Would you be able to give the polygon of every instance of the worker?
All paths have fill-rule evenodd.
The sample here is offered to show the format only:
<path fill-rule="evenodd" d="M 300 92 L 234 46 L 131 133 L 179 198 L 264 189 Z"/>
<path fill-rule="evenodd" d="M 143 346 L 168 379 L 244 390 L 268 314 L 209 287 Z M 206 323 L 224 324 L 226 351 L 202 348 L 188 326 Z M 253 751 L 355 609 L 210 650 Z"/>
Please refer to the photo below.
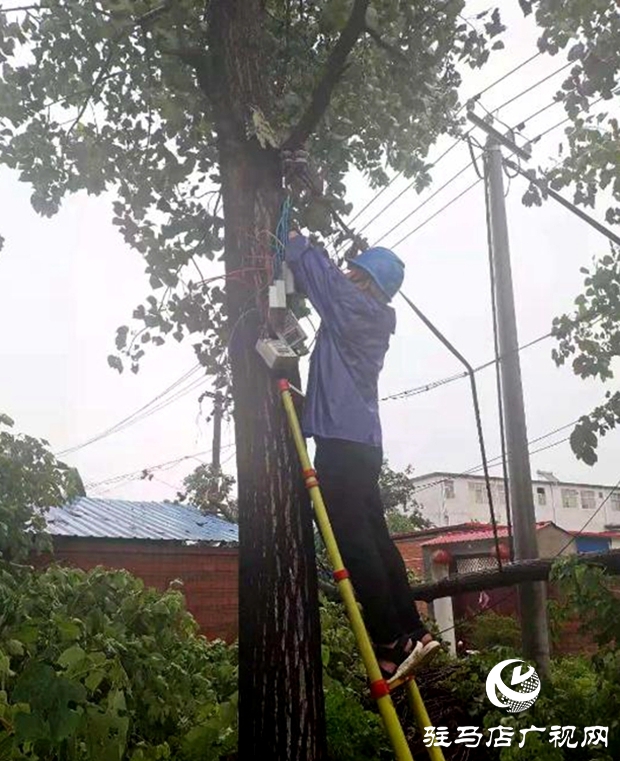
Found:
<path fill-rule="evenodd" d="M 383 462 L 382 437 L 378 406 L 378 380 L 395 326 L 395 313 L 389 303 L 401 287 L 404 275 L 404 264 L 392 251 L 379 247 L 368 249 L 349 263 L 349 270 L 346 274 L 331 261 L 324 250 L 313 245 L 297 231 L 290 231 L 285 257 L 294 277 L 297 290 L 305 294 L 322 320 L 311 359 L 302 422 L 303 434 L 316 440 L 315 466 L 331 523 L 346 567 L 349 571 L 384 678 L 393 681 L 409 674 L 435 654 L 439 646 L 422 623 L 411 594 L 405 564 L 389 534 L 379 489 L 379 477 Z"/>

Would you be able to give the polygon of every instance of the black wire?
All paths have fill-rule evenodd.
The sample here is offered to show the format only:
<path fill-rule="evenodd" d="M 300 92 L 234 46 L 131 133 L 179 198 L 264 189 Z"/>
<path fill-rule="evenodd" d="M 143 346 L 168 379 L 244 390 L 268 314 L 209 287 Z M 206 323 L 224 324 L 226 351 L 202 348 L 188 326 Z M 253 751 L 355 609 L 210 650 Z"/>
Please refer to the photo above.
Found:
<path fill-rule="evenodd" d="M 563 103 L 563 100 L 554 100 L 549 103 L 543 107 L 531 114 L 523 120 L 518 123 L 513 129 L 519 132 L 521 132 L 524 126 L 530 121 L 547 110 L 551 108 L 556 105 Z"/>
<path fill-rule="evenodd" d="M 513 102 L 525 94 L 536 88 L 561 71 L 569 66 L 572 62 L 569 62 L 527 88 L 498 106 L 494 113 L 490 112 L 481 102 L 480 104 L 484 110 L 509 129 L 512 130 L 507 124 L 497 117 L 496 112 Z M 412 188 L 415 184 L 415 179 L 402 191 L 362 226 L 358 232 L 359 235 L 394 203 L 401 198 L 403 194 Z M 540 55 L 539 52 L 527 59 L 494 83 L 493 83 L 465 103 L 457 113 L 458 114 L 468 102 L 479 100 L 480 96 L 486 92 L 493 86 L 501 81 L 506 77 Z M 473 127 L 466 132 L 464 136 L 459 136 L 455 142 L 440 156 L 433 166 L 435 166 L 457 145 L 459 141 L 469 136 L 473 129 Z M 372 199 L 356 215 L 353 219 L 355 219 L 374 202 L 395 179 L 403 173 L 401 172 L 396 176 Z M 555 101 L 537 112 L 527 117 L 523 124 L 552 105 L 560 101 Z M 336 256 L 341 252 L 344 247 L 343 245 L 336 252 Z M 542 135 L 529 143 L 536 142 Z M 507 192 L 510 188 L 510 183 L 508 183 Z M 417 227 L 411 234 L 418 229 Z M 565 122 L 561 122 L 558 126 Z M 556 127 L 552 127 L 549 131 Z M 414 213 L 412 211 L 409 216 Z"/>
<path fill-rule="evenodd" d="M 454 174 L 442 185 L 410 212 L 380 237 L 384 239 L 401 226 L 405 222 L 416 213 L 453 182 L 470 167 L 472 161 L 464 166 Z"/>
<path fill-rule="evenodd" d="M 382 397 L 380 401 L 385 401 L 403 399 L 425 392 L 454 381 L 467 377 L 467 373 L 459 373 L 418 387 Z M 552 332 L 549 332 L 520 346 L 516 351 L 520 352 L 552 336 Z M 492 359 L 474 368 L 474 372 L 478 372 L 496 364 L 496 360 Z"/>
<path fill-rule="evenodd" d="M 569 61 L 548 75 L 528 87 L 503 103 L 494 110 L 495 113 L 516 101 L 518 99 L 532 90 L 536 88 L 553 77 L 570 66 L 575 62 Z"/>
<path fill-rule="evenodd" d="M 533 439 L 528 440 L 528 453 L 531 455 L 553 448 L 569 440 L 571 437 L 566 437 L 551 444 L 535 449 L 529 449 L 530 446 L 576 424 L 580 420 L 574 420 L 569 423 L 552 430 Z M 470 475 L 475 475 L 477 471 L 482 470 L 482 464 L 479 464 L 457 474 L 449 474 L 453 477 L 462 477 Z M 446 478 L 442 478 L 424 485 L 415 489 L 417 494 L 444 482 Z M 489 464 L 493 464 L 501 460 L 501 454 L 488 460 Z"/>
<path fill-rule="evenodd" d="M 404 293 L 400 291 L 401 296 L 418 317 L 425 325 L 466 369 L 470 379 L 473 405 L 479 446 L 482 460 L 486 487 L 489 504 L 492 527 L 495 543 L 499 569 L 502 570 L 502 562 L 499 550 L 499 539 L 488 466 L 481 417 L 477 387 L 474 370 L 472 366 L 456 348 Z"/>
<path fill-rule="evenodd" d="M 361 234 L 371 224 L 398 200 L 402 197 L 403 194 L 412 188 L 415 184 L 417 180 L 413 180 L 410 184 L 405 187 L 398 195 L 387 204 L 359 229 L 358 234 Z M 440 162 L 444 158 L 459 144 L 460 138 L 452 143 L 438 158 L 431 166 L 436 167 Z M 339 250 L 335 253 L 338 254 Z M 425 204 L 422 204 L 419 208 Z"/>
<path fill-rule="evenodd" d="M 476 101 L 484 94 L 519 70 L 527 64 L 541 55 L 540 50 L 533 55 L 529 57 L 503 75 L 472 97 L 467 99 L 457 111 L 456 116 L 461 113 L 469 102 Z M 380 197 L 403 173 L 402 169 L 362 207 L 347 223 L 350 225 Z M 458 141 L 451 145 L 449 149 L 437 159 L 433 166 L 437 165 L 447 153 L 458 144 Z M 358 231 L 361 232 L 370 224 L 374 221 L 375 217 Z M 470 130 L 466 134 L 472 131 Z"/>
<path fill-rule="evenodd" d="M 477 163 L 477 159 L 474 153 L 472 139 L 470 136 L 467 136 L 467 143 L 471 159 L 471 164 L 473 165 L 477 175 L 480 179 L 484 179 L 482 173 L 481 173 Z"/>
<path fill-rule="evenodd" d="M 469 99 L 468 100 L 469 102 L 473 101 L 477 101 L 481 96 L 490 90 L 490 89 L 503 81 L 512 74 L 519 70 L 528 63 L 540 56 L 542 53 L 539 51 L 515 67 L 506 74 L 501 77 L 497 80 L 482 90 L 476 95 Z"/>
<path fill-rule="evenodd" d="M 571 117 L 566 117 L 562 120 L 551 127 L 545 130 L 532 139 L 528 141 L 530 145 L 531 144 L 535 144 L 537 142 L 549 133 L 554 130 L 566 123 L 573 120 Z M 608 100 L 610 99 L 601 96 L 590 104 L 588 104 L 588 110 L 599 103 L 604 100 Z M 612 94 L 617 94 L 620 92 L 620 88 L 616 88 L 616 89 L 612 91 Z"/>
<path fill-rule="evenodd" d="M 131 414 L 121 420 L 113 426 L 91 437 L 91 438 L 80 444 L 69 447 L 57 453 L 56 456 L 61 457 L 76 452 L 113 434 L 121 431 L 148 416 L 155 411 L 152 407 L 154 403 L 160 400 L 185 381 L 189 379 L 201 366 L 199 362 L 187 372 L 147 403 Z M 184 390 L 190 391 L 193 388 L 188 388 L 197 382 L 195 378 Z M 174 399 L 165 400 L 165 406 Z M 199 380 L 202 382 L 206 379 L 202 376 Z M 179 397 L 175 393 L 175 399 Z M 158 410 L 162 407 L 158 405 Z"/>
<path fill-rule="evenodd" d="M 471 190 L 481 181 L 479 177 L 474 182 L 453 198 L 436 212 L 400 239 L 399 241 L 392 245 L 392 248 L 396 248 L 416 232 L 426 225 L 433 219 L 448 208 Z"/>

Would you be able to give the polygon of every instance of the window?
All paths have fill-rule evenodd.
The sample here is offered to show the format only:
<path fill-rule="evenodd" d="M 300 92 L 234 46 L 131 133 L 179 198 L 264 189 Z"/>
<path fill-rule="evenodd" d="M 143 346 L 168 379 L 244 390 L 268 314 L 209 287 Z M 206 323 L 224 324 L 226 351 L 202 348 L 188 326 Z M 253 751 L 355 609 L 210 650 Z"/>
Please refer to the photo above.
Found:
<path fill-rule="evenodd" d="M 486 490 L 486 484 L 483 482 L 469 482 L 469 490 L 475 504 L 488 504 L 488 498 Z"/>
<path fill-rule="evenodd" d="M 447 499 L 455 499 L 454 482 L 452 479 L 444 481 L 444 497 Z"/>
<path fill-rule="evenodd" d="M 562 507 L 569 509 L 576 508 L 578 504 L 579 491 L 576 489 L 564 488 L 561 490 L 562 498 Z"/>
<path fill-rule="evenodd" d="M 613 492 L 610 497 L 610 501 L 611 509 L 615 511 L 620 511 L 620 492 Z"/>
<path fill-rule="evenodd" d="M 582 509 L 593 510 L 596 506 L 596 496 L 594 490 L 581 490 L 581 503 Z"/>
<path fill-rule="evenodd" d="M 547 500 L 546 491 L 544 487 L 537 487 L 536 491 L 537 495 L 537 502 L 538 506 L 546 506 Z"/>

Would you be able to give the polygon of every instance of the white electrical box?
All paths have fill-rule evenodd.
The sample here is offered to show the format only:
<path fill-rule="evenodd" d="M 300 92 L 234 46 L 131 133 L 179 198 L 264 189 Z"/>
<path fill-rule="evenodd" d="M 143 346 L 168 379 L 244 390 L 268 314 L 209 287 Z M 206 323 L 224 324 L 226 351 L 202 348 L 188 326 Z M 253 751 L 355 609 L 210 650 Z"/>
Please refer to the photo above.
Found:
<path fill-rule="evenodd" d="M 281 279 L 274 281 L 272 285 L 269 286 L 269 309 L 286 309 L 287 306 L 286 289 L 285 281 Z"/>
<path fill-rule="evenodd" d="M 294 277 L 292 271 L 286 262 L 282 262 L 282 276 L 284 280 L 285 284 L 285 291 L 287 295 L 295 293 L 295 284 Z"/>
<path fill-rule="evenodd" d="M 296 368 L 298 360 L 298 356 L 294 350 L 284 341 L 280 339 L 269 339 L 258 339 L 256 346 L 256 350 L 266 363 L 268 367 L 276 372 L 287 372 Z"/>

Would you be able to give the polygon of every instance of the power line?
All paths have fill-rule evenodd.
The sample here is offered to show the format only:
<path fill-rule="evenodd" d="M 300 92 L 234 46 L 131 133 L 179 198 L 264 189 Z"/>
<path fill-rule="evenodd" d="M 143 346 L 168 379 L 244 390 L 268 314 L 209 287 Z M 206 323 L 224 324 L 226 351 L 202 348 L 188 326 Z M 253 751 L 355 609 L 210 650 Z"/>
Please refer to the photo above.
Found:
<path fill-rule="evenodd" d="M 155 465 L 149 465 L 142 468 L 95 482 L 86 483 L 86 488 L 94 488 L 119 483 L 125 480 L 130 480 L 141 477 L 146 472 L 168 469 L 186 460 L 191 459 L 210 456 L 213 451 L 208 450 L 186 455 Z M 226 445 L 222 446 L 222 450 L 228 449 L 235 446 L 234 442 Z"/>
<path fill-rule="evenodd" d="M 532 61 L 542 55 L 541 51 L 537 51 L 537 52 L 516 66 L 504 75 L 499 78 L 479 92 L 478 94 L 467 100 L 467 102 L 476 101 L 484 94 L 497 85 Z"/>
<path fill-rule="evenodd" d="M 572 121 L 572 117 L 568 116 L 559 122 L 540 133 L 535 137 L 527 141 L 530 145 L 536 143 L 548 134 L 564 124 L 570 121 Z M 604 100 L 610 100 L 602 96 L 588 105 L 588 108 L 591 108 L 599 103 Z M 620 89 L 617 89 L 612 92 L 616 95 L 620 90 Z"/>
<path fill-rule="evenodd" d="M 422 202 L 380 237 L 385 238 L 397 229 L 412 216 L 416 213 L 434 198 L 444 189 L 457 179 L 461 175 L 474 163 L 470 161 L 453 175 L 442 185 L 438 188 Z M 401 196 L 397 196 L 392 203 L 396 201 Z M 408 188 L 407 188 L 402 192 L 404 193 Z M 376 242 L 371 245 L 377 245 Z"/>
<path fill-rule="evenodd" d="M 462 372 L 442 379 L 424 384 L 415 388 L 406 390 L 382 397 L 380 401 L 385 401 L 403 399 L 429 391 L 441 386 L 467 377 L 467 372 Z M 534 339 L 519 347 L 518 352 L 522 351 L 552 336 L 552 332 L 549 332 Z M 500 356 L 499 358 L 490 360 L 474 368 L 474 372 L 478 372 L 494 365 L 503 358 Z"/>
<path fill-rule="evenodd" d="M 459 115 L 466 106 L 473 101 L 477 101 L 480 97 L 502 82 L 529 63 L 541 55 L 540 51 L 537 52 L 524 60 L 488 85 L 471 98 L 466 99 L 456 113 L 455 117 Z M 382 188 L 349 220 L 348 224 L 350 225 L 361 216 L 364 211 L 365 211 L 380 198 L 383 194 L 404 172 L 401 170 L 391 178 L 387 184 Z M 361 233 L 382 213 L 393 203 L 400 198 L 405 191 L 403 191 L 380 212 L 363 226 L 358 232 Z M 434 167 L 455 147 L 457 146 L 459 141 L 457 140 L 431 165 Z M 405 190 L 409 189 L 415 184 L 414 180 Z"/>
<path fill-rule="evenodd" d="M 448 208 L 476 186 L 481 181 L 480 178 L 476 178 L 474 182 L 466 188 L 423 222 L 403 236 L 401 239 L 394 244 L 392 244 L 392 248 L 396 248 L 415 233 Z"/>
<path fill-rule="evenodd" d="M 516 95 L 509 99 L 493 110 L 495 112 L 500 110 L 511 104 L 536 88 L 573 64 L 575 62 L 569 61 L 548 75 L 544 77 L 520 92 Z"/>
<path fill-rule="evenodd" d="M 563 103 L 563 100 L 553 100 L 544 106 L 540 108 L 518 123 L 514 128 L 517 131 L 521 133 L 522 129 L 527 123 L 533 119 L 546 111 L 551 108 L 559 104 Z"/>
<path fill-rule="evenodd" d="M 82 443 L 65 449 L 57 453 L 58 457 L 73 453 L 124 429 L 145 418 L 194 389 L 204 381 L 204 377 L 192 380 L 187 386 L 179 390 L 169 399 L 163 399 L 172 391 L 189 379 L 201 368 L 201 364 L 197 364 L 160 393 L 140 408 L 111 427 L 99 433 Z M 153 406 L 158 400 L 162 400 L 159 405 Z"/>
<path fill-rule="evenodd" d="M 395 248 L 416 232 L 423 227 L 435 217 L 461 198 L 464 195 L 472 189 L 480 181 L 480 177 L 478 179 L 434 214 L 407 234 L 391 247 Z M 540 134 L 528 143 L 533 144 L 549 133 L 556 129 L 563 124 L 572 119 L 569 117 L 554 125 Z M 591 106 L 595 105 L 605 98 L 601 97 L 592 103 Z M 463 140 L 462 136 L 459 140 Z"/>
<path fill-rule="evenodd" d="M 369 225 L 379 217 L 417 183 L 414 179 L 410 184 L 405 187 L 397 196 L 390 201 L 368 221 L 359 229 L 358 233 L 360 233 L 367 229 Z M 459 144 L 460 140 L 455 140 L 439 157 L 433 164 L 433 167 L 436 167 L 442 159 L 450 153 Z"/>
<path fill-rule="evenodd" d="M 530 446 L 575 425 L 579 420 L 574 420 L 528 441 L 528 452 L 531 455 L 553 448 L 562 444 L 569 440 L 570 436 L 536 449 L 529 449 Z M 415 493 L 418 494 L 445 482 L 447 478 L 441 478 L 416 488 Z M 474 475 L 484 467 L 481 463 L 453 476 L 454 478 Z M 495 466 L 501 464 L 502 455 L 500 454 L 488 460 L 489 465 Z"/>
<path fill-rule="evenodd" d="M 481 104 L 485 111 L 492 115 L 506 106 L 515 101 L 527 93 L 538 87 L 561 71 L 569 66 L 571 62 L 569 62 L 560 67 L 550 74 L 545 76 L 523 90 L 502 103 L 492 113 Z M 360 228 L 359 233 L 364 231 L 408 191 L 415 186 L 416 180 L 413 180 L 395 197 L 390 201 L 378 212 Z M 433 166 L 435 166 L 447 155 L 465 138 L 470 134 L 473 128 L 470 128 L 463 136 L 459 136 L 439 157 Z M 402 172 L 398 175 L 391 179 L 389 183 L 355 215 L 354 220 L 375 201 L 393 182 L 396 178 L 402 174 Z M 524 120 L 523 124 L 536 116 L 543 111 L 561 101 L 554 101 L 541 109 L 532 114 Z M 539 52 L 524 61 L 517 67 L 495 83 L 496 84 L 511 73 L 517 70 L 538 56 Z M 414 211 L 409 213 L 409 217 L 425 205 L 438 191 L 436 191 L 431 197 L 417 207 Z M 483 93 L 487 91 L 492 87 L 490 86 L 479 93 L 467 102 L 478 100 Z M 346 247 L 343 245 L 335 252 L 336 256 Z M 405 237 L 392 247 L 394 247 L 404 241 L 408 236 Z M 424 225 L 412 230 L 410 234 L 414 233 Z M 497 116 L 493 116 L 499 121 L 503 123 Z M 383 237 L 390 233 L 386 233 Z M 460 113 L 461 108 L 457 113 Z M 453 200 L 458 200 L 459 197 Z M 403 220 L 396 227 L 400 225 Z M 449 203 L 445 208 L 450 205 Z M 442 188 L 446 186 L 445 184 Z"/>

